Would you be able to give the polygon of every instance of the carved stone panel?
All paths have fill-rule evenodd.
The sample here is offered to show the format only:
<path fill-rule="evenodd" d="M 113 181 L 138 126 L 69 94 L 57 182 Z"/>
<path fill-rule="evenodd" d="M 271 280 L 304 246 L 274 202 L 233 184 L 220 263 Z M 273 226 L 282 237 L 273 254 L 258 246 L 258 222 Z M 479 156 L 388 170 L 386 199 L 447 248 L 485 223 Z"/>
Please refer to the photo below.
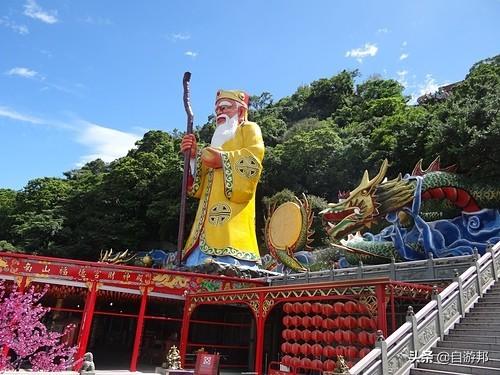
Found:
<path fill-rule="evenodd" d="M 410 349 L 408 345 L 407 345 L 405 346 L 404 346 L 388 360 L 388 373 L 389 375 L 393 375 L 397 374 L 398 370 L 404 367 L 408 362 L 410 355 Z"/>
<path fill-rule="evenodd" d="M 436 318 L 433 319 L 433 320 L 429 322 L 426 326 L 419 330 L 418 337 L 419 348 L 424 348 L 432 341 L 436 338 L 437 338 L 437 331 Z"/>
<path fill-rule="evenodd" d="M 463 292 L 464 304 L 467 306 L 470 301 L 477 295 L 476 283 L 474 282 L 472 282 Z"/>
<path fill-rule="evenodd" d="M 458 309 L 458 301 L 456 296 L 455 299 L 446 306 L 443 311 L 444 325 L 446 329 L 451 323 L 450 322 L 454 320 L 459 314 Z"/>

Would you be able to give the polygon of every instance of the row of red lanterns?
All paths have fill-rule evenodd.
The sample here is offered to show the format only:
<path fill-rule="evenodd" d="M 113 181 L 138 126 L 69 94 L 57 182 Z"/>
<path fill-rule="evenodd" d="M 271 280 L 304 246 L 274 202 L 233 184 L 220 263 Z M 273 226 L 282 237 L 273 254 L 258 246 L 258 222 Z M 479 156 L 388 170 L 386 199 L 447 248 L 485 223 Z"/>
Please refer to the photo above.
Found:
<path fill-rule="evenodd" d="M 281 361 L 281 363 L 287 366 L 291 366 L 297 368 L 310 369 L 315 370 L 334 371 L 336 367 L 336 362 L 330 359 L 323 361 L 316 359 L 312 360 L 306 357 L 302 358 L 288 356 L 284 356 Z M 348 360 L 347 365 L 349 367 L 353 367 L 354 363 Z"/>
<path fill-rule="evenodd" d="M 333 304 L 323 304 L 318 302 L 314 303 L 306 302 L 285 303 L 283 306 L 283 311 L 288 314 L 305 314 L 307 315 L 311 313 L 320 314 L 327 316 L 347 314 L 354 314 L 358 313 L 363 314 L 368 314 L 368 310 L 365 304 L 348 301 L 346 302 L 336 302 Z"/>
<path fill-rule="evenodd" d="M 330 345 L 324 346 L 317 344 L 310 345 L 306 343 L 301 345 L 297 343 L 290 343 L 286 342 L 281 345 L 281 352 L 286 354 L 301 355 L 307 356 L 311 355 L 315 357 L 324 357 L 331 358 L 340 356 L 340 355 L 352 360 L 359 357 L 361 358 L 365 356 L 371 349 L 367 347 L 364 347 L 360 349 L 352 345 L 346 346 L 339 345 L 334 347 Z"/>
<path fill-rule="evenodd" d="M 328 331 L 322 332 L 318 330 L 311 331 L 307 330 L 300 331 L 296 329 L 294 330 L 283 330 L 282 335 L 283 339 L 290 341 L 294 341 L 299 345 L 297 342 L 301 340 L 305 342 L 313 341 L 317 343 L 324 342 L 328 344 L 335 343 L 347 343 L 349 344 L 358 343 L 362 345 L 373 346 L 376 340 L 376 333 L 374 332 L 361 331 L 357 333 L 350 330 L 344 330 Z"/>
<path fill-rule="evenodd" d="M 285 315 L 282 320 L 285 327 L 302 327 L 306 328 L 313 327 L 327 329 L 343 328 L 348 329 L 354 329 L 359 328 L 369 330 L 375 330 L 377 326 L 377 320 L 366 316 L 362 316 L 357 318 L 353 316 L 348 316 L 344 317 L 340 316 L 334 319 L 328 318 L 324 318 L 319 315 L 312 316 L 293 316 Z"/>

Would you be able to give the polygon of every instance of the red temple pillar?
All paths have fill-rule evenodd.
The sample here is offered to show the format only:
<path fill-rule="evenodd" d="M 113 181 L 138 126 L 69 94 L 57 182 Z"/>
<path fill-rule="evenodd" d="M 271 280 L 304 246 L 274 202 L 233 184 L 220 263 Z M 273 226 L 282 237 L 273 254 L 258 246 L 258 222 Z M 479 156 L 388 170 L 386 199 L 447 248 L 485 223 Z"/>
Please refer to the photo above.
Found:
<path fill-rule="evenodd" d="M 29 283 L 28 277 L 26 276 L 22 276 L 18 283 L 18 289 L 19 293 L 24 294 L 25 290 Z"/>
<path fill-rule="evenodd" d="M 258 375 L 262 374 L 263 357 L 264 335 L 265 322 L 264 309 L 264 295 L 259 293 L 259 299 L 258 310 L 255 317 L 256 319 L 256 327 L 257 331 L 256 338 L 255 364 L 255 368 L 254 370 Z"/>
<path fill-rule="evenodd" d="M 392 334 L 396 329 L 396 320 L 395 303 L 394 292 L 394 288 L 391 284 L 390 304 L 391 302 L 391 320 L 392 328 L 391 326 Z"/>
<path fill-rule="evenodd" d="M 186 357 L 188 341 L 189 331 L 190 317 L 192 312 L 191 299 L 189 295 L 186 298 L 184 308 L 181 330 L 180 345 L 180 350 L 179 348 L 181 359 L 183 369 L 186 363 Z"/>
<path fill-rule="evenodd" d="M 146 309 L 148 294 L 148 288 L 146 287 L 141 289 L 142 294 L 140 308 L 137 323 L 132 355 L 131 359 L 130 370 L 132 372 L 137 372 L 137 364 L 139 353 L 144 324 L 144 318 Z"/>
<path fill-rule="evenodd" d="M 92 324 L 95 305 L 97 294 L 97 282 L 95 281 L 91 283 L 90 289 L 87 295 L 84 311 L 82 317 L 81 325 L 80 330 L 78 342 L 78 348 L 77 352 L 75 356 L 75 360 L 82 358 L 86 351 L 91 328 Z"/>
<path fill-rule="evenodd" d="M 387 337 L 387 326 L 386 303 L 386 299 L 385 292 L 386 284 L 377 284 L 376 287 L 377 309 L 377 325 L 379 330 L 382 330 L 384 337 Z"/>

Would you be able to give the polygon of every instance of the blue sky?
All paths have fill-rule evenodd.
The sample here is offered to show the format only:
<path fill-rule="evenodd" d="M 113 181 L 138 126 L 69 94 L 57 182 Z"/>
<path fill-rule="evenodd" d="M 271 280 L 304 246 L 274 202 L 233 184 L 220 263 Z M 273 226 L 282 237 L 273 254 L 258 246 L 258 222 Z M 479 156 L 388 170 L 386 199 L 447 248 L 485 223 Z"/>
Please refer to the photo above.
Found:
<path fill-rule="evenodd" d="M 416 96 L 445 84 L 463 79 L 473 62 L 499 54 L 500 27 L 498 22 L 500 4 L 498 0 L 341 1 L 255 0 L 250 2 L 166 0 L 133 1 L 129 0 L 0 0 L 0 188 L 22 189 L 30 179 L 48 176 L 61 177 L 63 173 L 97 157 L 110 161 L 125 154 L 147 130 L 185 129 L 186 120 L 182 102 L 182 74 L 187 70 L 192 72 L 192 100 L 196 124 L 203 124 L 213 109 L 215 90 L 238 88 L 255 95 L 267 90 L 277 100 L 294 92 L 298 86 L 323 77 L 330 77 L 343 69 L 360 69 L 362 80 L 376 74 L 400 80 L 406 87 L 406 94 Z"/>

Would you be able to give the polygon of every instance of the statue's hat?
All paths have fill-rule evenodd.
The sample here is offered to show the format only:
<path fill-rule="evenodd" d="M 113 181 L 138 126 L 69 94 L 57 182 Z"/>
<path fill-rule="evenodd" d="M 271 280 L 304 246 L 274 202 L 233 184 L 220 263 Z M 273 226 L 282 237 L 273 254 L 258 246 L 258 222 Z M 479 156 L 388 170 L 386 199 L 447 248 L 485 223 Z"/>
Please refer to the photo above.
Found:
<path fill-rule="evenodd" d="M 218 90 L 216 96 L 216 103 L 218 100 L 225 99 L 230 99 L 236 101 L 248 109 L 249 99 L 249 95 L 242 91 L 236 90 Z"/>

